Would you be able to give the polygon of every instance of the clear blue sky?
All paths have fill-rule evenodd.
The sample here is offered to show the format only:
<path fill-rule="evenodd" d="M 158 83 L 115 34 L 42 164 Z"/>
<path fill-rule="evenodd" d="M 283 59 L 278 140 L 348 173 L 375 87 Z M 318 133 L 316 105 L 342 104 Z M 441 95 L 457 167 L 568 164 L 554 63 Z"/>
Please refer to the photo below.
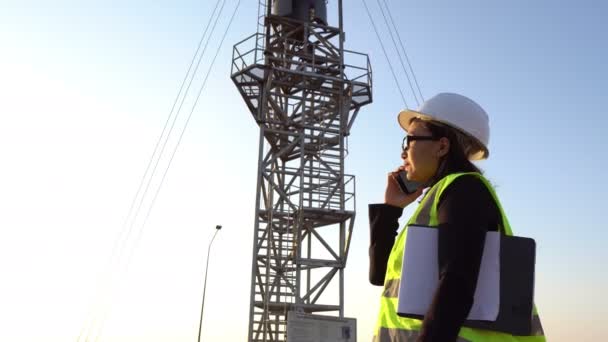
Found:
<path fill-rule="evenodd" d="M 103 273 L 132 199 L 215 2 L 169 1 L 4 1 L 0 3 L 0 229 L 0 267 L 3 271 L 0 294 L 1 341 L 75 341 L 96 296 L 96 288 L 106 278 Z M 603 132 L 608 122 L 604 110 L 608 75 L 606 39 L 608 8 L 604 3 L 588 1 L 514 1 L 506 2 L 470 1 L 388 1 L 425 97 L 444 91 L 463 93 L 481 104 L 491 116 L 491 159 L 480 164 L 497 189 L 516 233 L 537 239 L 537 305 L 550 341 L 595 341 L 608 339 L 602 323 L 608 321 L 607 276 L 603 270 L 608 259 L 603 213 L 608 186 L 602 172 L 608 167 Z M 225 227 L 214 243 L 207 292 L 204 340 L 244 340 L 247 327 L 258 129 L 229 78 L 232 45 L 255 31 L 257 1 L 243 1 L 172 165 L 134 256 L 128 273 L 112 303 L 100 341 L 190 341 L 196 338 L 206 249 L 216 223 Z M 404 106 L 360 0 L 345 2 L 346 48 L 369 53 L 374 71 L 374 103 L 362 109 L 350 138 L 346 171 L 357 176 L 357 222 L 347 271 L 346 314 L 357 318 L 359 340 L 369 340 L 377 313 L 379 289 L 367 284 L 367 204 L 382 200 L 386 172 L 398 166 L 402 132 L 396 122 L 396 113 Z M 201 68 L 205 72 L 236 0 L 229 0 Z M 395 68 L 399 66 L 375 0 L 366 0 L 374 15 Z M 176 127 L 182 127 L 191 106 L 186 105 Z M 335 17 L 335 1 L 329 0 L 330 19 Z"/>

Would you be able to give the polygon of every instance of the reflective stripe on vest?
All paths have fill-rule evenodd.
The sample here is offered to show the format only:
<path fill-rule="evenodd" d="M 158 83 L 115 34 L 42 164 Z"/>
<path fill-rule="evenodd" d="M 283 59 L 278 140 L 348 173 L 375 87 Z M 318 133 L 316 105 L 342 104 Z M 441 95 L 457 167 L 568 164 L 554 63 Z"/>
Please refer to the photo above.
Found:
<path fill-rule="evenodd" d="M 390 342 L 397 341 L 401 342 L 406 341 L 410 341 L 415 342 L 420 335 L 419 331 L 413 330 L 391 329 L 385 328 L 381 328 L 377 335 L 373 337 L 373 342 Z M 458 337 L 456 342 L 471 342 L 471 341 Z"/>
<path fill-rule="evenodd" d="M 388 260 L 383 292 L 381 298 L 380 312 L 375 331 L 374 341 L 389 342 L 415 341 L 423 322 L 417 319 L 401 317 L 396 314 L 397 300 L 401 275 L 401 268 L 403 255 L 406 245 L 405 236 L 409 225 L 414 224 L 434 227 L 438 226 L 438 217 L 437 213 L 439 201 L 442 193 L 454 180 L 463 175 L 470 174 L 477 176 L 486 186 L 496 203 L 502 218 L 502 230 L 507 235 L 513 235 L 508 220 L 493 188 L 485 178 L 477 173 L 462 173 L 448 175 L 432 187 L 426 194 L 406 226 L 399 234 L 393 246 Z M 516 336 L 500 332 L 462 327 L 459 332 L 459 341 L 476 342 L 480 341 L 513 342 L 546 342 L 540 319 L 534 306 L 534 313 L 532 321 L 532 331 L 530 336 Z"/>

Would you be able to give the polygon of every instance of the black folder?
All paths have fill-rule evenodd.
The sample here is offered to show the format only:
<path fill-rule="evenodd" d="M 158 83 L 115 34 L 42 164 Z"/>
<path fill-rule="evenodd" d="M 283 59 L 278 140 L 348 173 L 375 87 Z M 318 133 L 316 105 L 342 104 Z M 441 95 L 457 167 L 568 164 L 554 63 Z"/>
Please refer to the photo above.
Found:
<path fill-rule="evenodd" d="M 503 332 L 515 335 L 529 335 L 531 331 L 531 325 L 533 314 L 534 285 L 536 244 L 532 238 L 509 236 L 502 234 L 500 244 L 500 300 L 499 313 L 496 321 L 479 321 L 469 320 L 465 321 L 464 326 Z"/>
<path fill-rule="evenodd" d="M 508 236 L 501 233 L 500 238 L 500 276 L 499 311 L 496 321 L 465 320 L 463 326 L 474 328 L 496 331 L 522 336 L 530 335 L 533 315 L 535 263 L 536 242 L 530 238 L 514 236 Z M 420 319 L 424 319 L 422 315 L 397 312 L 399 316 Z"/>

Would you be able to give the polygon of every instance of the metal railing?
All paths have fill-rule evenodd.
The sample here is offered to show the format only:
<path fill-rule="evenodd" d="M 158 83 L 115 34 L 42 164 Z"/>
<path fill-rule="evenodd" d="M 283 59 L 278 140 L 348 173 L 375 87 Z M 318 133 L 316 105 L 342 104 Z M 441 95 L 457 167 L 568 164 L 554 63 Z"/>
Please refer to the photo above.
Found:
<path fill-rule="evenodd" d="M 289 71 L 310 73 L 323 75 L 328 68 L 326 63 L 330 58 L 317 53 L 317 46 L 311 43 L 311 53 L 304 55 L 300 52 L 296 53 L 291 52 L 286 49 L 278 56 L 270 56 L 269 58 L 283 66 Z M 231 75 L 241 72 L 248 67 L 254 65 L 262 65 L 265 63 L 264 56 L 264 48 L 257 42 L 264 39 L 264 35 L 260 33 L 255 33 L 235 44 L 233 49 Z M 366 54 L 349 50 L 344 50 L 344 62 L 343 66 L 345 79 L 351 82 L 370 87 L 372 86 L 372 72 L 371 63 L 368 55 Z M 293 39 L 285 39 L 285 47 L 299 42 Z M 339 71 L 340 65 L 333 70 Z"/>
<path fill-rule="evenodd" d="M 312 170 L 305 168 L 303 172 L 299 169 L 294 167 L 288 167 L 283 171 L 274 171 L 277 173 L 283 174 L 289 177 L 304 177 L 303 187 L 299 187 L 299 182 L 295 181 L 287 192 L 291 202 L 297 205 L 301 197 L 303 201 L 303 209 L 315 209 L 338 210 L 354 211 L 356 206 L 355 197 L 355 175 L 344 174 L 343 178 L 328 170 L 323 168 L 316 168 Z M 342 185 L 344 190 L 342 191 Z"/>
<path fill-rule="evenodd" d="M 264 64 L 263 49 L 257 44 L 259 36 L 263 36 L 263 34 L 255 33 L 235 44 L 233 49 L 232 60 L 231 74 L 234 75 L 237 73 L 241 72 L 250 65 L 260 64 Z"/>

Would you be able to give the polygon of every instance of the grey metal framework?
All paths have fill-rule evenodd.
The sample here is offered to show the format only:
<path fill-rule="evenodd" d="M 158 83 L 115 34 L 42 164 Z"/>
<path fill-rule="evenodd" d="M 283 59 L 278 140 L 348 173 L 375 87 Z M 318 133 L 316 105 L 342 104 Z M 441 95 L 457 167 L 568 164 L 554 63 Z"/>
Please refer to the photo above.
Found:
<path fill-rule="evenodd" d="M 344 174 L 344 160 L 347 153 L 346 139 L 361 107 L 372 102 L 372 74 L 368 55 L 343 49 L 342 4 L 339 0 L 339 28 L 315 22 L 305 22 L 270 14 L 270 6 L 265 6 L 264 33 L 257 33 L 234 45 L 231 76 L 260 129 L 258 170 L 252 266 L 249 341 L 287 341 L 287 312 L 322 313 L 344 317 L 344 273 L 355 216 L 355 176 Z"/>

